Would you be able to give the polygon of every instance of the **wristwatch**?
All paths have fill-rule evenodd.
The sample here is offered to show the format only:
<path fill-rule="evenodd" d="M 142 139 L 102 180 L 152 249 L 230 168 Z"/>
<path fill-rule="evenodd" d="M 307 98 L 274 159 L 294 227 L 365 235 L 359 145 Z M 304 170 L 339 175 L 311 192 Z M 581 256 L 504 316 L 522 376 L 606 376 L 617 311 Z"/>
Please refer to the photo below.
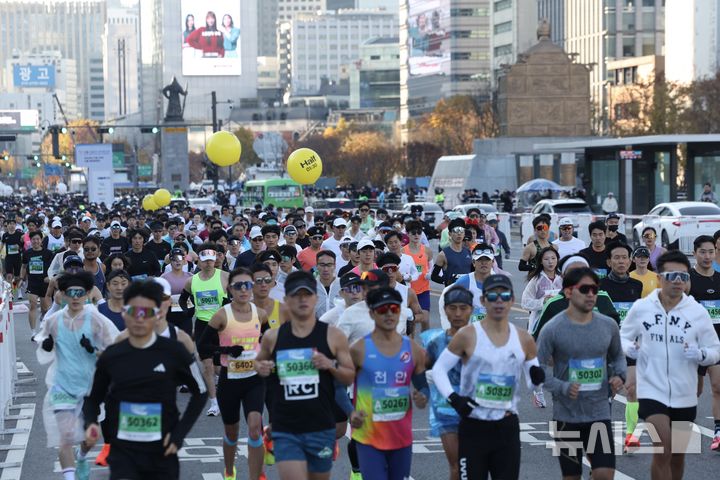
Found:
<path fill-rule="evenodd" d="M 339 363 L 337 359 L 334 359 L 333 361 L 332 368 L 337 370 L 339 366 Z"/>

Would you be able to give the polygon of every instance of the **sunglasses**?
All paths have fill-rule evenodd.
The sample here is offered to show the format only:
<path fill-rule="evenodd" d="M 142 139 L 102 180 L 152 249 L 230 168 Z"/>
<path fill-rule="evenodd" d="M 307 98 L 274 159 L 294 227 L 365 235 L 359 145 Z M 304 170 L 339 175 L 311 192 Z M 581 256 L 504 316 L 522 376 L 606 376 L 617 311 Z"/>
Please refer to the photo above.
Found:
<path fill-rule="evenodd" d="M 574 227 L 573 226 L 567 225 L 566 226 L 562 226 L 561 225 L 560 230 L 570 230 Z"/>
<path fill-rule="evenodd" d="M 82 239 L 74 239 L 69 243 L 74 244 L 82 244 Z"/>
<path fill-rule="evenodd" d="M 545 224 L 541 224 L 537 226 L 536 226 L 535 230 L 538 231 L 545 231 L 549 230 L 549 226 Z"/>
<path fill-rule="evenodd" d="M 85 247 L 82 249 L 86 252 L 96 252 L 98 249 L 95 247 L 87 248 L 89 247 Z"/>
<path fill-rule="evenodd" d="M 319 241 L 323 240 L 323 236 L 319 235 L 314 235 L 316 236 L 312 236 L 311 239 L 314 240 Z"/>
<path fill-rule="evenodd" d="M 230 287 L 234 290 L 239 290 L 237 291 L 244 290 L 250 290 L 253 286 L 253 282 L 251 281 L 239 281 L 231 284 Z"/>
<path fill-rule="evenodd" d="M 361 212 L 369 212 L 369 209 L 367 208 L 362 208 L 358 210 Z"/>
<path fill-rule="evenodd" d="M 513 296 L 512 292 L 489 292 L 484 294 L 485 299 L 489 302 L 495 302 L 499 299 L 504 302 L 510 302 Z"/>
<path fill-rule="evenodd" d="M 398 270 L 398 266 L 392 265 L 387 265 L 380 268 L 387 273 L 394 273 Z"/>
<path fill-rule="evenodd" d="M 660 275 L 667 281 L 671 282 L 675 282 L 679 281 L 684 283 L 690 281 L 690 275 L 688 272 L 674 271 L 669 272 L 662 272 Z"/>
<path fill-rule="evenodd" d="M 120 230 L 123 228 L 120 226 L 112 226 L 111 229 L 114 230 Z"/>
<path fill-rule="evenodd" d="M 378 281 L 378 277 L 375 273 L 368 271 L 367 272 L 363 272 L 361 275 L 361 280 L 368 280 L 374 282 Z"/>
<path fill-rule="evenodd" d="M 296 223 L 295 228 L 299 229 L 304 228 L 306 228 L 306 225 L 302 224 L 297 224 Z"/>
<path fill-rule="evenodd" d="M 252 238 L 251 241 L 258 242 L 259 242 L 263 241 L 263 237 L 255 237 L 257 238 Z"/>
<path fill-rule="evenodd" d="M 182 262 L 184 260 L 184 256 L 180 255 L 174 255 L 172 259 L 173 261 Z"/>
<path fill-rule="evenodd" d="M 66 295 L 71 298 L 80 298 L 86 295 L 87 292 L 85 288 L 79 287 L 69 287 L 65 292 Z"/>
<path fill-rule="evenodd" d="M 335 226 L 335 228 L 341 229 L 345 229 L 347 228 L 346 225 L 341 225 L 339 226 Z"/>
<path fill-rule="evenodd" d="M 591 293 L 594 295 L 598 294 L 599 289 L 598 285 L 592 284 L 583 284 L 583 285 L 572 287 L 577 290 L 582 294 L 587 295 L 585 294 Z"/>
<path fill-rule="evenodd" d="M 282 256 L 281 257 L 281 261 L 285 262 L 289 262 L 292 261 L 293 257 L 288 256 L 284 255 Z"/>
<path fill-rule="evenodd" d="M 474 219 L 479 219 L 480 217 L 481 216 L 477 214 L 473 214 L 469 216 L 469 218 Z"/>
<path fill-rule="evenodd" d="M 272 277 L 262 277 L 260 278 L 256 278 L 254 281 L 256 284 L 261 285 L 263 284 L 270 285 L 273 281 Z"/>
<path fill-rule="evenodd" d="M 410 230 L 408 233 L 412 235 L 421 235 L 423 233 L 422 230 L 421 230 L 413 229 L 415 230 Z"/>
<path fill-rule="evenodd" d="M 160 310 L 156 307 L 144 307 L 128 306 L 124 306 L 123 311 L 129 316 L 136 319 L 145 318 L 151 318 L 157 316 Z"/>
<path fill-rule="evenodd" d="M 653 234 L 645 234 L 641 236 L 643 237 L 641 238 L 648 239 L 653 239 L 657 237 Z"/>
<path fill-rule="evenodd" d="M 451 233 L 456 233 L 454 234 L 461 233 L 465 234 L 465 228 L 460 226 L 452 228 Z"/>
<path fill-rule="evenodd" d="M 342 292 L 349 294 L 353 294 L 358 293 L 362 291 L 362 286 L 358 284 L 354 284 L 341 288 Z"/>
<path fill-rule="evenodd" d="M 376 313 L 381 315 L 385 314 L 389 312 L 395 314 L 399 314 L 401 309 L 400 305 L 396 304 L 386 304 L 373 309 Z"/>
<path fill-rule="evenodd" d="M 319 268 L 333 268 L 335 267 L 335 263 L 318 263 L 317 266 Z"/>

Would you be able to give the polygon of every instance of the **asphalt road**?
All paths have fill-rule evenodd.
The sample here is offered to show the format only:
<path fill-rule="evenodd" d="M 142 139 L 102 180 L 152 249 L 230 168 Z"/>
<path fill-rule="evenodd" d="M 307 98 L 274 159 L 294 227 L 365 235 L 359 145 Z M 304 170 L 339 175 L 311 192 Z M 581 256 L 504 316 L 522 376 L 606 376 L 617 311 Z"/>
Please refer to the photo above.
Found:
<path fill-rule="evenodd" d="M 35 355 L 35 346 L 31 342 L 25 314 L 16 314 L 17 353 L 23 373 L 20 378 L 31 381 L 17 387 L 22 396 L 15 399 L 15 404 L 23 407 L 9 412 L 26 418 L 7 421 L 5 427 L 10 432 L 0 438 L 0 445 L 12 444 L 14 449 L 6 450 L 0 447 L 0 462 L 14 463 L 21 462 L 19 467 L 0 468 L 0 480 L 24 479 L 28 480 L 62 478 L 55 450 L 48 449 L 42 418 L 42 400 L 46 391 L 44 381 L 46 368 L 38 364 Z M 520 409 L 522 452 L 521 479 L 560 478 L 560 471 L 557 459 L 553 457 L 549 423 L 552 413 L 551 399 L 546 410 L 533 407 L 530 394 L 522 384 L 523 393 Z M 220 418 L 202 416 L 190 432 L 180 453 L 182 479 L 222 480 L 222 424 Z M 414 435 L 412 477 L 417 480 L 436 480 L 448 478 L 447 464 L 439 438 L 429 437 L 427 411 L 415 410 L 413 420 Z M 698 408 L 696 446 L 699 453 L 687 455 L 685 479 L 705 479 L 716 478 L 720 469 L 720 455 L 708 450 L 713 426 L 711 415 L 711 397 L 707 383 Z M 646 431 L 641 438 L 644 448 L 632 456 L 618 455 L 616 479 L 649 479 L 651 456 L 648 452 L 651 439 Z M 617 396 L 612 407 L 616 446 L 619 453 L 624 435 L 624 397 Z M 347 439 L 342 439 L 343 453 L 333 467 L 332 479 L 348 479 L 349 465 L 344 449 Z M 506 261 L 504 268 L 512 273 L 517 297 L 521 295 L 525 283 L 524 278 L 517 270 L 517 260 Z M 247 479 L 245 446 L 240 446 L 238 454 L 238 479 Z M 519 326 L 526 327 L 528 315 L 517 305 L 513 308 L 512 321 Z M 440 327 L 437 312 L 437 292 L 432 298 L 432 327 Z M 107 468 L 93 467 L 91 479 L 108 479 Z M 278 479 L 276 467 L 267 467 L 266 472 L 269 479 Z M 513 256 L 516 260 L 521 250 L 515 243 Z M 241 445 L 246 434 L 244 428 L 241 432 Z M 588 479 L 589 471 L 585 466 L 584 475 Z M 94 457 L 100 447 L 90 454 Z M 181 402 L 185 401 L 181 393 Z"/>

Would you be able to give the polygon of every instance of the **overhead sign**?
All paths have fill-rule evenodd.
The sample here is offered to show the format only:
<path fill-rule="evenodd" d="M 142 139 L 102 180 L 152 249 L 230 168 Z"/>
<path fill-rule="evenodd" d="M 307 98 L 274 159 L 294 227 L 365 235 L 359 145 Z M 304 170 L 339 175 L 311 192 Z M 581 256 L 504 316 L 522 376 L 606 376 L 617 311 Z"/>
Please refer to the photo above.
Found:
<path fill-rule="evenodd" d="M 23 65 L 15 64 L 13 67 L 13 82 L 15 87 L 20 88 L 55 88 L 55 65 Z"/>
<path fill-rule="evenodd" d="M 113 165 L 113 157 L 112 144 L 80 144 L 75 146 L 75 152 L 76 166 L 86 168 L 98 167 L 102 169 L 112 171 Z"/>
<path fill-rule="evenodd" d="M 114 200 L 113 163 L 113 144 L 81 144 L 75 146 L 75 155 L 76 165 L 84 168 L 88 168 L 87 178 L 88 184 L 88 195 L 90 203 L 104 203 L 108 206 L 112 205 Z"/>
<path fill-rule="evenodd" d="M 33 131 L 37 129 L 38 125 L 38 110 L 0 110 L 0 132 L 12 132 Z"/>
<path fill-rule="evenodd" d="M 138 176 L 141 177 L 151 177 L 153 172 L 153 166 L 150 164 L 142 164 L 138 165 Z"/>

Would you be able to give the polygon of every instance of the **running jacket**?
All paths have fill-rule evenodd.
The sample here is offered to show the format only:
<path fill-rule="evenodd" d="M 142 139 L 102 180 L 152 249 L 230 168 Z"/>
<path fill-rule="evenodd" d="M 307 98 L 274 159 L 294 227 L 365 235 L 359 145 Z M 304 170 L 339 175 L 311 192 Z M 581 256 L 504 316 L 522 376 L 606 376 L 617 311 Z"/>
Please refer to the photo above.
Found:
<path fill-rule="evenodd" d="M 671 408 L 685 408 L 697 406 L 697 364 L 705 366 L 712 365 L 720 361 L 720 342 L 707 311 L 694 299 L 683 294 L 683 298 L 677 306 L 667 313 L 658 298 L 659 290 L 655 290 L 646 297 L 636 301 L 630 309 L 621 327 L 621 338 L 623 350 L 626 354 L 632 350 L 635 340 L 640 345 L 637 357 L 637 397 L 641 399 L 649 399 L 657 401 Z M 706 358 L 700 362 L 687 359 L 684 354 L 685 344 L 692 345 L 705 349 Z"/>

